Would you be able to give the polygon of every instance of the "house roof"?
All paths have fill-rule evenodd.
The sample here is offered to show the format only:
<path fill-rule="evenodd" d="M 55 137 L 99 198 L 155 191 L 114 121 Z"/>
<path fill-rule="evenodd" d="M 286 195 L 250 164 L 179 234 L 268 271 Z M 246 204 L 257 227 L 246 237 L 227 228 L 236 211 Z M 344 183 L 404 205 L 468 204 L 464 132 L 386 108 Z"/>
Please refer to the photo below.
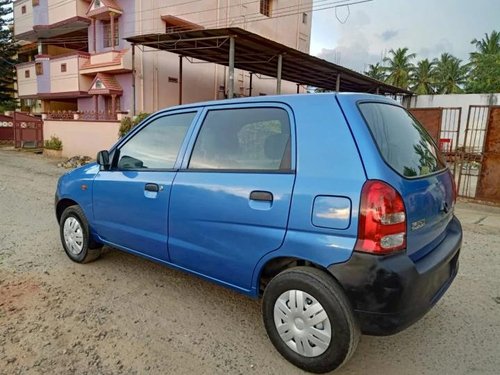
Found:
<path fill-rule="evenodd" d="M 97 0 L 101 2 L 101 6 L 95 9 L 93 9 L 93 8 L 95 4 L 96 0 L 93 0 L 88 7 L 86 15 L 89 17 L 95 17 L 103 14 L 108 14 L 109 12 L 113 12 L 117 14 L 122 14 L 123 10 L 120 6 L 121 5 L 117 4 L 115 0 Z"/>
<path fill-rule="evenodd" d="M 301 84 L 336 91 L 337 87 L 337 80 L 339 80 L 339 91 L 361 92 L 400 95 L 412 95 L 411 91 L 393 86 L 369 77 L 365 75 L 300 51 L 240 28 L 222 28 L 218 29 L 201 29 L 160 34 L 139 35 L 126 38 L 128 42 L 174 53 L 184 56 L 227 66 L 229 65 L 229 37 L 235 37 L 235 68 L 276 78 L 278 56 L 282 54 L 282 79 Z"/>
<path fill-rule="evenodd" d="M 92 82 L 91 89 L 87 92 L 92 95 L 102 95 L 121 94 L 124 92 L 121 86 L 113 75 L 102 73 L 98 73 Z M 103 87 L 99 87 L 99 81 L 102 86 Z"/>

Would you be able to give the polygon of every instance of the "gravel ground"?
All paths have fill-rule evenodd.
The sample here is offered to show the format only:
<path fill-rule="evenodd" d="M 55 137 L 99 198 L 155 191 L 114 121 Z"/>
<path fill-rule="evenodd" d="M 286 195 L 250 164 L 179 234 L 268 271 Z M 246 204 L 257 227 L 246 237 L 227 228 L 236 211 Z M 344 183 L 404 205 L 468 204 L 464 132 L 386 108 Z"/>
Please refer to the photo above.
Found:
<path fill-rule="evenodd" d="M 4 149 L 0 154 L 0 374 L 167 374 L 248 374 L 297 374 L 302 372 L 280 357 L 267 338 L 261 319 L 260 303 L 194 277 L 109 248 L 101 259 L 88 265 L 79 265 L 70 261 L 63 252 L 53 211 L 53 198 L 57 177 L 65 171 L 56 166 L 57 161 L 38 156 Z M 460 202 L 457 213 L 464 224 L 465 236 L 459 275 L 447 294 L 426 317 L 399 335 L 382 338 L 363 336 L 357 351 L 351 360 L 338 374 L 499 374 L 500 367 L 500 209 Z"/>

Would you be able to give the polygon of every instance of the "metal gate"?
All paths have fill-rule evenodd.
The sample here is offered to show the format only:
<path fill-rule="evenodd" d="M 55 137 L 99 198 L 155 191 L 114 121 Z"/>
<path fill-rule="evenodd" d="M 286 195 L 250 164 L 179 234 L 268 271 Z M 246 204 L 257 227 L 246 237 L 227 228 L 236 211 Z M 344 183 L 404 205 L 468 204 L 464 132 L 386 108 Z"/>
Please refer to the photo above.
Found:
<path fill-rule="evenodd" d="M 13 119 L 11 116 L 1 115 L 0 116 L 0 143 L 9 143 L 7 144 L 13 143 L 14 139 L 13 123 Z"/>
<path fill-rule="evenodd" d="M 43 147 L 43 122 L 41 119 L 25 114 L 17 112 L 14 112 L 14 144 L 16 148 L 29 147 L 34 148 Z"/>
<path fill-rule="evenodd" d="M 458 148 L 460 159 L 458 170 L 458 195 L 469 198 L 476 198 L 477 188 L 483 160 L 484 144 L 488 124 L 489 106 L 481 105 L 471 105 L 469 108 L 466 127 L 464 135 L 463 145 Z"/>

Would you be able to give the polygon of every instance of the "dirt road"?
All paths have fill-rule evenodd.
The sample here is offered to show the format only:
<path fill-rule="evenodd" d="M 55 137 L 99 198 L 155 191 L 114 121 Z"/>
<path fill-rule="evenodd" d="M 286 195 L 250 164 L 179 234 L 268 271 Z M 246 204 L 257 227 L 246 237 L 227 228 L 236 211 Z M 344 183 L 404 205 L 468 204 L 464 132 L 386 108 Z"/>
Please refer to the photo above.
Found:
<path fill-rule="evenodd" d="M 79 265 L 70 261 L 63 252 L 53 211 L 54 191 L 57 177 L 65 171 L 56 167 L 56 162 L 39 156 L 0 149 L 0 374 L 216 374 L 298 374 L 302 372 L 281 358 L 268 340 L 261 320 L 260 303 L 199 279 L 111 249 L 99 261 L 86 265 Z M 461 203 L 457 211 L 464 224 L 465 238 L 459 275 L 447 294 L 425 318 L 401 334 L 383 338 L 363 336 L 356 354 L 338 374 L 500 374 L 500 210 Z"/>

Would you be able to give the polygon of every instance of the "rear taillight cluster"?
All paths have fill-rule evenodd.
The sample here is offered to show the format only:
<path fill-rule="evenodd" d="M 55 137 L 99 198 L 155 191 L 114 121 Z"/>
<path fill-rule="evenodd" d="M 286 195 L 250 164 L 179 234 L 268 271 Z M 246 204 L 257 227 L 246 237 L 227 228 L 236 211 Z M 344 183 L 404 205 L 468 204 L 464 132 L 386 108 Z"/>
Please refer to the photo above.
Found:
<path fill-rule="evenodd" d="M 400 194 L 391 186 L 384 182 L 377 180 L 368 180 L 364 185 L 362 191 L 359 217 L 358 238 L 355 246 L 355 250 L 369 253 L 382 255 L 391 253 L 406 248 L 406 232 L 407 228 L 405 208 L 403 200 Z"/>

